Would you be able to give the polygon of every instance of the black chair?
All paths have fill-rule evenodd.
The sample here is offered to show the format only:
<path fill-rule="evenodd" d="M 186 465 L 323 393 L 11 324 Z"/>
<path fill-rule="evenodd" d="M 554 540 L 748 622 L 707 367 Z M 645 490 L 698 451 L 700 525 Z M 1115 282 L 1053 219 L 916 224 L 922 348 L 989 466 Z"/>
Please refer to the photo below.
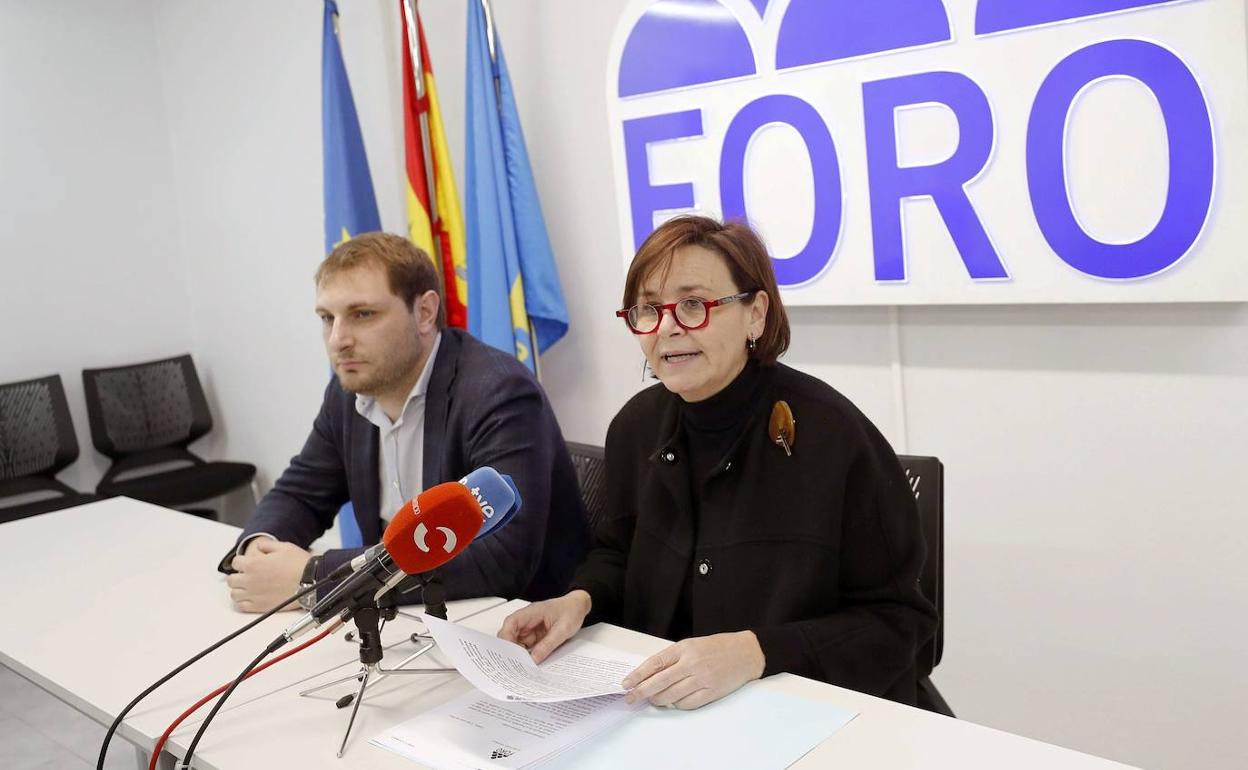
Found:
<path fill-rule="evenodd" d="M 587 516 L 591 532 L 606 514 L 605 469 L 604 447 L 571 442 L 566 443 L 577 475 L 578 483 Z"/>
<path fill-rule="evenodd" d="M 920 708 L 953 717 L 954 713 L 930 679 L 930 673 L 941 660 L 943 649 L 944 610 L 943 605 L 943 466 L 937 457 L 924 456 L 898 455 L 899 459 L 915 496 L 920 520 L 927 546 L 927 558 L 920 577 L 920 588 L 925 597 L 935 605 L 940 617 L 935 636 L 920 650 L 918 659 L 921 677 L 919 683 L 918 704 Z"/>
<path fill-rule="evenodd" d="M 83 380 L 93 444 L 98 451 L 114 460 L 97 487 L 98 494 L 111 496 L 122 495 L 169 507 L 210 499 L 250 483 L 255 476 L 255 465 L 231 462 L 208 462 L 189 451 L 187 446 L 210 431 L 213 424 L 199 378 L 189 354 L 179 357 L 126 366 L 83 370 Z M 211 511 L 189 511 L 215 519 Z"/>
<path fill-rule="evenodd" d="M 44 378 L 0 385 L 0 522 L 7 522 L 96 500 L 97 496 L 81 493 L 58 481 L 54 476 L 77 459 L 79 451 L 62 382 L 58 374 Z"/>

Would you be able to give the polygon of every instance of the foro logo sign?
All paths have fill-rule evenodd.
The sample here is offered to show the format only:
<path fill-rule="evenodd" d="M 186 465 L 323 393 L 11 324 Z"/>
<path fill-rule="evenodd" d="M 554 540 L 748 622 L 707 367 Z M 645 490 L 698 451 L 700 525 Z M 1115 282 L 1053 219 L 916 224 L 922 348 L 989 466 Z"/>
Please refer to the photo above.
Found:
<path fill-rule="evenodd" d="M 786 300 L 796 304 L 869 304 L 1248 300 L 1248 260 L 1242 258 L 1246 130 L 1248 126 L 1248 43 L 1241 0 L 637 0 L 623 14 L 610 52 L 608 103 L 626 261 L 659 221 L 686 210 L 749 220 L 764 232 Z"/>

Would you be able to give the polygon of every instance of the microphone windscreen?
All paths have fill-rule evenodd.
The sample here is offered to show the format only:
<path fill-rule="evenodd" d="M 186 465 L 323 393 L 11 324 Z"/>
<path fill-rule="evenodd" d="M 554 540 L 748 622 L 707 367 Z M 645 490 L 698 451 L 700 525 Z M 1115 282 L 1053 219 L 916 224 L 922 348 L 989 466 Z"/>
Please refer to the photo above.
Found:
<path fill-rule="evenodd" d="M 383 535 L 383 544 L 395 563 L 405 574 L 417 574 L 429 571 L 451 560 L 471 543 L 483 524 L 484 516 L 480 506 L 466 487 L 456 482 L 446 482 L 430 488 L 405 504 L 394 517 Z"/>
<path fill-rule="evenodd" d="M 493 468 L 486 466 L 473 471 L 459 482 L 467 487 L 481 506 L 485 522 L 476 539 L 480 539 L 503 526 L 521 508 L 521 499 L 517 488 L 509 476 L 499 473 Z"/>

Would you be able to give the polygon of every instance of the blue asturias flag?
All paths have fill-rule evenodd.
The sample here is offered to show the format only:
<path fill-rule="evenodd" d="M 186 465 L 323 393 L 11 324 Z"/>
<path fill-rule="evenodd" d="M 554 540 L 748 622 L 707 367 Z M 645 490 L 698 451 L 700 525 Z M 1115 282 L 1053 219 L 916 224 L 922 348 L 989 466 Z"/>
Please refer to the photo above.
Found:
<path fill-rule="evenodd" d="M 535 372 L 536 363 L 532 348 L 535 340 L 538 352 L 543 352 L 567 333 L 568 316 L 538 198 L 498 31 L 493 29 L 494 58 L 491 54 L 484 0 L 469 0 L 467 44 L 466 215 L 468 267 L 468 315 L 470 332 L 487 343 L 513 354 Z"/>
<path fill-rule="evenodd" d="M 327 254 L 338 244 L 360 233 L 381 230 L 381 224 L 359 123 L 337 35 L 338 10 L 334 0 L 324 0 L 322 106 L 324 175 L 323 180 L 325 231 L 325 249 Z M 338 515 L 344 548 L 362 546 L 362 536 L 349 502 Z"/>

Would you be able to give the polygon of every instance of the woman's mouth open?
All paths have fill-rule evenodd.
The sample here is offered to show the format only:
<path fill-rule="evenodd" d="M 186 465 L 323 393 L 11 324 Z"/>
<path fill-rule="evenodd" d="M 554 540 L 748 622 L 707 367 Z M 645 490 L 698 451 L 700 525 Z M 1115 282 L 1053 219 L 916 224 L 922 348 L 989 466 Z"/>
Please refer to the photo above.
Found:
<path fill-rule="evenodd" d="M 678 353 L 669 353 L 661 356 L 666 363 L 673 364 L 678 364 L 690 361 L 702 354 L 699 352 L 680 352 Z"/>

